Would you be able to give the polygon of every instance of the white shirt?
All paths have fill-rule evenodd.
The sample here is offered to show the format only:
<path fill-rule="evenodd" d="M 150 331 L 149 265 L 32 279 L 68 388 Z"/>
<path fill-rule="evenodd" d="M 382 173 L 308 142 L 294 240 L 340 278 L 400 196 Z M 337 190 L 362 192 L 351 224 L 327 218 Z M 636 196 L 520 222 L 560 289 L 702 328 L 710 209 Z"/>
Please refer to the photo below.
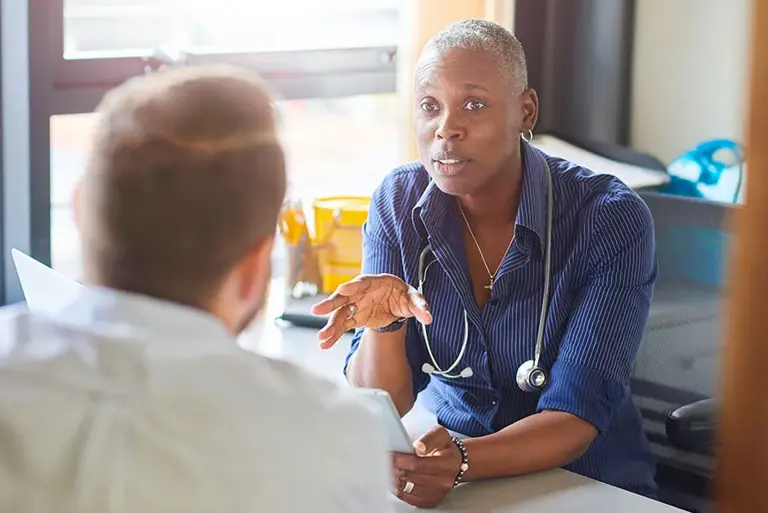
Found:
<path fill-rule="evenodd" d="M 15 307 L 0 309 L 0 511 L 19 513 L 120 513 L 391 512 L 389 464 L 385 433 L 373 413 L 347 390 L 308 375 L 291 365 L 252 354 L 238 347 L 235 340 L 215 318 L 195 309 L 103 289 L 89 288 L 57 317 L 43 317 Z"/>

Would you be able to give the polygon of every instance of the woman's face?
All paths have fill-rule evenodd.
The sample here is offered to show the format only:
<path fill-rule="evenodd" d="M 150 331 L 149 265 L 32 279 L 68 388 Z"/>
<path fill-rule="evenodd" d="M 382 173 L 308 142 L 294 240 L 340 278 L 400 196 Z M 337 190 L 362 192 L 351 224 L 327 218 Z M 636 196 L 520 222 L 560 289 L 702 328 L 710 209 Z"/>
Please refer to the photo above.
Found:
<path fill-rule="evenodd" d="M 534 128 L 538 110 L 538 102 L 535 92 L 530 89 L 520 92 L 522 87 L 500 72 L 498 62 L 492 54 L 483 51 L 455 50 L 442 54 L 428 48 L 422 56 L 416 71 L 416 104 L 414 124 L 418 146 L 423 164 L 439 188 L 446 193 L 459 196 L 476 194 L 491 186 L 494 177 L 505 171 L 519 153 L 519 135 Z"/>

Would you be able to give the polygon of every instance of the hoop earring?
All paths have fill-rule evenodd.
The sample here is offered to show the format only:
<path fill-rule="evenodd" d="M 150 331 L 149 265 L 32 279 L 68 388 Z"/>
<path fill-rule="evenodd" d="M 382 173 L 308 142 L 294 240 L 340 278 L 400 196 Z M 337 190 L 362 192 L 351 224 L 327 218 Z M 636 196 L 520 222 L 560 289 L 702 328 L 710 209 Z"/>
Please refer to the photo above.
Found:
<path fill-rule="evenodd" d="M 526 142 L 527 143 L 531 143 L 531 142 L 533 138 L 533 134 L 532 130 L 528 129 L 527 134 L 525 133 L 522 133 L 521 136 L 522 140 Z M 527 138 L 526 139 L 526 134 L 527 136 Z"/>

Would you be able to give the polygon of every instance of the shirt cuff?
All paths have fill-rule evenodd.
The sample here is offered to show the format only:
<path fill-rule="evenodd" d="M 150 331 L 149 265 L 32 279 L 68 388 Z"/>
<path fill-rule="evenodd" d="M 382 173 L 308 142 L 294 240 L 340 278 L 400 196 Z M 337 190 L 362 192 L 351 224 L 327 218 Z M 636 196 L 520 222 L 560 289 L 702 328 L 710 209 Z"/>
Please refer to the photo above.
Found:
<path fill-rule="evenodd" d="M 611 424 L 615 413 L 628 395 L 628 387 L 614 380 L 609 380 L 605 378 L 598 372 L 580 365 L 557 359 L 550 372 L 549 384 L 542 393 L 538 402 L 537 411 L 550 410 L 562 411 L 574 415 L 591 424 L 601 433 L 608 429 Z"/>

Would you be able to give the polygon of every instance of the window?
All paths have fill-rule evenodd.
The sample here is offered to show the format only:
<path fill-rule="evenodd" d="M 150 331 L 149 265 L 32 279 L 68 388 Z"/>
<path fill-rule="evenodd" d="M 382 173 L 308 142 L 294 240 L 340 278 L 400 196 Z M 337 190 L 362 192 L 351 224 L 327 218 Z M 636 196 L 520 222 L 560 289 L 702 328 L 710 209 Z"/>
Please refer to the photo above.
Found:
<path fill-rule="evenodd" d="M 396 93 L 374 95 L 364 95 L 340 98 L 280 101 L 279 106 L 281 117 L 281 138 L 287 153 L 290 195 L 308 202 L 313 198 L 329 195 L 369 195 L 387 172 L 401 162 L 399 138 L 401 123 Z M 50 121 L 51 139 L 51 178 L 50 182 L 51 236 L 51 260 L 53 268 L 78 279 L 81 275 L 80 249 L 71 203 L 74 187 L 84 170 L 97 115 L 83 114 L 53 116 Z M 282 248 L 278 246 L 275 253 L 276 261 L 282 260 Z M 282 265 L 275 265 L 276 277 L 282 272 Z"/>
<path fill-rule="evenodd" d="M 52 267 L 74 278 L 81 278 L 81 271 L 79 237 L 76 229 L 72 207 L 72 198 L 75 186 L 84 171 L 89 152 L 95 118 L 94 114 L 77 114 L 71 115 L 53 116 L 50 121 L 51 141 L 50 205 L 51 247 L 51 261 Z"/>
<path fill-rule="evenodd" d="M 54 102 L 68 113 L 92 111 L 106 90 L 132 77 L 168 65 L 202 64 L 214 62 L 225 62 L 255 68 L 285 99 L 344 96 L 395 91 L 395 61 L 399 29 L 400 7 L 406 0 L 324 0 L 294 0 L 246 2 L 239 0 L 200 0 L 192 3 L 179 0 L 59 0 L 51 10 L 49 24 L 60 31 L 48 30 L 54 65 Z"/>
<path fill-rule="evenodd" d="M 282 140 L 286 147 L 289 179 L 289 195 L 307 200 L 313 197 L 332 195 L 369 195 L 384 175 L 400 163 L 399 136 L 403 124 L 399 114 L 398 97 L 394 94 L 380 94 L 331 99 L 296 100 L 281 102 L 280 109 L 282 116 Z"/>
<path fill-rule="evenodd" d="M 192 2 L 180 0 L 64 0 L 63 54 L 66 60 L 109 56 L 150 55 L 159 48 L 172 48 L 194 52 L 235 51 L 269 52 L 395 46 L 397 42 L 399 0 L 293 0 L 285 1 L 199 0 Z"/>
<path fill-rule="evenodd" d="M 87 159 L 94 122 L 93 111 L 107 91 L 130 78 L 163 67 L 227 62 L 257 70 L 280 99 L 284 125 L 283 137 L 288 153 L 291 190 L 296 196 L 369 193 L 382 176 L 400 160 L 401 109 L 396 106 L 396 62 L 401 9 L 409 0 L 276 0 L 272 1 L 210 0 L 52 0 L 44 2 L 19 2 L 3 0 L 3 33 L 2 60 L 4 77 L 16 77 L 4 88 L 3 188 L 14 193 L 3 212 L 3 246 L 18 248 L 74 277 L 80 277 L 80 257 L 70 198 Z M 0 257 L 5 287 L 0 303 L 22 299 L 14 270 Z"/>

